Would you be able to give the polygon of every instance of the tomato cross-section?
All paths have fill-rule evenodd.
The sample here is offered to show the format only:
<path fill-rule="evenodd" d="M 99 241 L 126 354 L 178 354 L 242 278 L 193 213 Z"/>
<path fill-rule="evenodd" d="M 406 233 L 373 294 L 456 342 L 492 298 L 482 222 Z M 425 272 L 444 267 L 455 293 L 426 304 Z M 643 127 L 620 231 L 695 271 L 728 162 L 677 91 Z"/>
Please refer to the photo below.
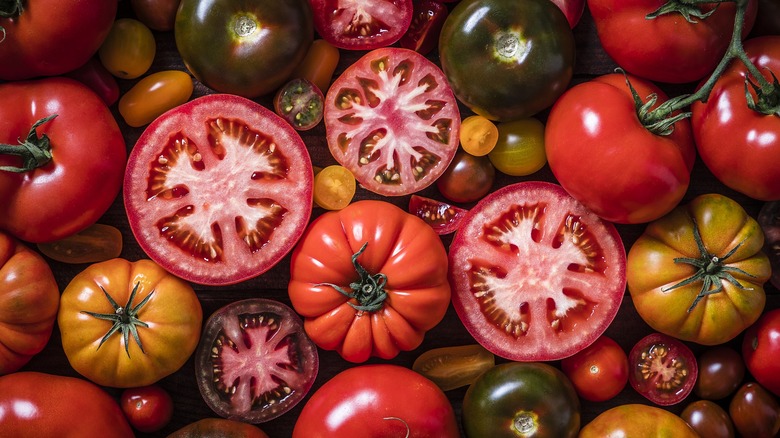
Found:
<path fill-rule="evenodd" d="M 142 249 L 153 259 L 175 275 L 195 283 L 214 285 L 232 284 L 257 276 L 268 270 L 287 254 L 303 232 L 311 214 L 313 175 L 310 158 L 302 140 L 290 125 L 269 110 L 250 100 L 230 95 L 207 95 L 173 109 L 154 121 L 140 137 L 129 159 L 125 177 L 124 199 L 131 228 Z"/>
<path fill-rule="evenodd" d="M 475 339 L 496 355 L 515 361 L 542 361 L 562 359 L 576 353 L 589 345 L 601 335 L 614 318 L 621 304 L 625 289 L 625 250 L 614 225 L 600 219 L 571 197 L 558 185 L 541 182 L 525 182 L 507 186 L 486 197 L 470 210 L 456 234 L 450 248 L 450 282 L 453 289 L 452 301 L 458 316 Z"/>

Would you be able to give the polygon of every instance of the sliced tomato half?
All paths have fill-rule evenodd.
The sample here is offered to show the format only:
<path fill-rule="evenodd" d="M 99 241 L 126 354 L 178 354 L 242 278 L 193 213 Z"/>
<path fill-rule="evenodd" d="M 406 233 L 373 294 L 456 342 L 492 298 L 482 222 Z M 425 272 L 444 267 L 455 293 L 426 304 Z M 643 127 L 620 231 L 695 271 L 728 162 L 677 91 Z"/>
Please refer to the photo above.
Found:
<path fill-rule="evenodd" d="M 416 192 L 430 185 L 445 171 L 456 153 L 459 143 L 460 115 L 456 99 L 442 71 L 433 63 L 415 51 L 401 48 L 384 48 L 369 52 L 349 67 L 332 84 L 326 97 L 324 117 L 328 145 L 334 158 L 355 175 L 357 181 L 367 189 L 386 196 L 400 196 Z"/>
<path fill-rule="evenodd" d="M 154 260 L 170 272 L 188 281 L 209 285 L 233 284 L 263 274 L 290 251 L 305 229 L 311 214 L 313 183 L 313 173 L 310 156 L 301 138 L 289 124 L 271 111 L 253 101 L 233 95 L 213 94 L 200 97 L 165 113 L 149 125 L 138 140 L 128 160 L 124 183 L 124 201 L 131 229 L 142 249 Z"/>
<path fill-rule="evenodd" d="M 468 210 L 450 204 L 445 202 L 417 195 L 411 195 L 407 211 L 412 214 L 424 220 L 439 235 L 444 235 L 452 233 L 458 229 Z"/>
<path fill-rule="evenodd" d="M 625 292 L 625 248 L 614 225 L 599 218 L 555 184 L 544 182 L 521 182 L 499 189 L 481 200 L 465 217 L 450 246 L 449 257 L 453 307 L 467 329 L 478 342 L 498 356 L 515 361 L 547 361 L 560 359 L 573 355 L 593 343 L 606 329 L 617 314 Z"/>
<path fill-rule="evenodd" d="M 413 10 L 412 0 L 309 0 L 314 14 L 314 26 L 318 34 L 324 39 L 336 47 L 352 50 L 370 50 L 388 46 L 399 40 L 405 33 L 409 27 L 412 20 Z"/>

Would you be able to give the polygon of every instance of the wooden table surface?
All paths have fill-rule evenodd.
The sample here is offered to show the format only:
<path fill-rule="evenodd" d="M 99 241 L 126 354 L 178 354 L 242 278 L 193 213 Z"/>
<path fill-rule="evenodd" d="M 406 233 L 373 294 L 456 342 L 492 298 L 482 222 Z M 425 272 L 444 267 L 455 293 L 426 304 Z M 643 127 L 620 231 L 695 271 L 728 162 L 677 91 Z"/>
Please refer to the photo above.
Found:
<path fill-rule="evenodd" d="M 286 287 L 289 276 L 289 255 L 272 269 L 258 278 L 228 287 L 206 287 L 194 285 L 203 306 L 204 319 L 217 309 L 235 300 L 258 297 L 270 298 L 289 304 Z M 196 385 L 193 359 L 191 358 L 179 371 L 159 382 L 171 393 L 175 404 L 174 418 L 170 425 L 154 436 L 164 436 L 184 425 L 202 418 L 216 416 L 203 401 Z M 612 71 L 616 66 L 600 46 L 592 20 L 587 11 L 574 31 L 577 44 L 577 61 L 572 85 Z M 391 361 L 371 360 L 367 363 L 391 363 L 410 367 L 417 356 L 431 348 L 475 343 L 462 325 L 451 306 L 443 321 L 426 335 L 424 343 L 417 350 L 403 353 Z M 615 339 L 627 351 L 641 338 L 652 331 L 638 315 L 627 292 L 619 313 L 605 334 Z M 741 203 L 751 216 L 756 217 L 763 204 L 730 190 L 717 181 L 698 160 L 684 202 L 700 194 L 714 192 L 723 193 Z M 60 335 L 56 328 L 45 350 L 34 358 L 24 369 L 73 376 L 79 376 L 70 366 L 62 350 Z M 130 260 L 148 258 L 138 246 L 130 230 L 120 196 L 99 222 L 119 227 L 123 235 L 124 247 L 121 256 Z M 168 69 L 186 70 L 176 50 L 173 32 L 155 32 L 157 54 L 150 72 Z M 650 403 L 628 386 L 616 398 L 604 403 L 582 402 L 583 425 L 608 408 L 625 403 Z M 311 153 L 313 165 L 321 167 L 335 163 L 328 150 L 321 123 L 317 128 L 301 134 Z M 312 392 L 340 371 L 353 366 L 334 352 L 320 350 L 320 370 Z M 291 411 L 272 421 L 259 425 L 272 437 L 289 437 L 306 399 Z M 69 265 L 50 261 L 60 287 L 64 288 L 75 275 L 87 266 Z M 528 177 L 497 176 L 494 188 L 524 180 L 556 181 L 546 165 L 542 170 Z M 627 250 L 644 229 L 644 225 L 618 225 L 619 230 Z M 112 109 L 124 133 L 129 152 L 144 128 L 131 128 L 124 124 L 114 105 Z M 465 387 L 446 392 L 459 417 Z M 342 51 L 337 75 L 364 52 Z M 767 309 L 780 307 L 780 296 L 777 289 L 767 283 Z M 355 199 L 382 198 L 359 187 Z M 133 16 L 127 1 L 120 1 L 119 16 Z M 194 97 L 213 92 L 196 81 Z M 418 194 L 442 200 L 434 186 Z M 685 86 L 662 87 L 671 94 L 679 94 L 690 88 Z M 405 196 L 388 200 L 402 207 L 406 207 L 409 197 Z M 686 403 L 695 400 L 693 394 L 685 403 L 667 408 L 678 414 Z M 119 80 L 123 92 L 129 89 L 136 81 Z M 689 344 L 696 354 L 703 351 L 701 346 Z M 737 348 L 742 337 L 738 337 L 731 344 Z M 322 213 L 322 209 L 314 209 L 313 218 Z M 451 236 L 444 236 L 445 246 L 449 245 Z M 106 387 L 111 394 L 118 395 L 119 391 Z M 258 102 L 269 105 L 270 99 L 264 98 Z M 429 57 L 438 63 L 435 52 Z M 547 114 L 543 113 L 538 116 L 543 120 Z M 464 109 L 463 117 L 470 114 Z"/>

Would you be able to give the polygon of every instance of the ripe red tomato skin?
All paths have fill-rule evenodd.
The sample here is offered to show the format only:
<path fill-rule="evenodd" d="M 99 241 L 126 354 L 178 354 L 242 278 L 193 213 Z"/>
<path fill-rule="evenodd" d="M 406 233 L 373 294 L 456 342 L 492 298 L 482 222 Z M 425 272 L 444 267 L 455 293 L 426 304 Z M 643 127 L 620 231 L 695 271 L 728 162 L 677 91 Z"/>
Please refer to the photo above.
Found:
<path fill-rule="evenodd" d="M 148 433 L 154 432 L 160 430 L 171 421 L 173 414 L 173 400 L 169 393 L 158 385 L 155 384 L 141 387 L 125 389 L 120 396 L 120 406 L 133 428 L 141 432 Z"/>
<path fill-rule="evenodd" d="M 69 72 L 84 64 L 95 53 L 110 30 L 117 12 L 117 2 L 100 0 L 37 0 L 24 2 L 26 10 L 16 19 L 0 18 L 0 27 L 5 29 L 5 38 L 0 46 L 0 80 L 13 80 L 28 79 L 40 76 L 54 76 Z"/>
<path fill-rule="evenodd" d="M 572 382 L 579 396 L 586 400 L 599 402 L 611 399 L 621 392 L 628 382 L 629 367 L 627 355 L 617 342 L 606 336 L 601 336 L 595 342 L 578 353 L 561 361 L 561 368 Z M 593 366 L 597 367 L 595 372 L 590 371 Z"/>
<path fill-rule="evenodd" d="M 110 436 L 117 438 L 132 438 L 134 434 L 115 399 L 98 386 L 83 379 L 28 371 L 22 371 L 0 377 L 0 411 L 7 414 L 0 417 L 0 428 L 4 435 L 20 438 L 38 438 L 44 436 L 48 437 L 71 438 Z M 23 403 L 35 413 L 28 416 L 13 415 L 16 411 L 12 406 L 17 403 Z"/>
<path fill-rule="evenodd" d="M 448 8 L 441 3 L 431 0 L 423 0 L 414 2 L 413 16 L 412 21 L 408 30 L 399 40 L 399 46 L 417 51 L 419 53 L 426 55 L 436 48 L 441 30 L 448 13 Z"/>
<path fill-rule="evenodd" d="M 545 130 L 545 148 L 549 166 L 561 185 L 575 198 L 603 218 L 612 222 L 629 224 L 644 223 L 659 218 L 674 208 L 682 199 L 688 187 L 695 158 L 695 149 L 689 121 L 685 120 L 675 123 L 673 132 L 668 136 L 655 135 L 642 126 L 637 117 L 634 102 L 624 76 L 620 74 L 609 74 L 575 86 L 561 96 L 551 110 Z M 658 104 L 667 100 L 666 95 L 650 82 L 634 77 L 628 77 L 640 96 L 658 93 Z"/>
<path fill-rule="evenodd" d="M 26 81 L 13 81 L 0 85 L 0 100 L 4 103 L 0 109 L 0 144 L 17 144 L 17 138 L 26 138 L 30 128 L 38 120 L 56 113 L 57 117 L 38 127 L 38 135 L 45 134 L 50 138 L 53 158 L 44 166 L 25 173 L 0 172 L 0 227 L 23 240 L 37 243 L 57 240 L 75 233 L 96 222 L 110 207 L 120 190 L 127 153 L 123 136 L 112 114 L 101 99 L 86 86 L 72 79 L 57 77 Z M 0 165 L 20 165 L 15 157 L 0 156 Z"/>
<path fill-rule="evenodd" d="M 780 309 L 773 309 L 767 311 L 751 326 L 745 331 L 742 346 L 742 353 L 747 369 L 759 384 L 774 394 L 780 396 L 780 363 L 776 360 L 780 355 Z"/>
<path fill-rule="evenodd" d="M 746 68 L 736 60 L 717 82 L 706 103 L 698 101 L 691 106 L 692 114 L 691 121 L 699 156 L 712 173 L 727 186 L 755 199 L 768 201 L 780 199 L 780 179 L 777 174 L 780 163 L 780 117 L 773 115 L 765 115 L 747 108 L 745 93 Z M 747 41 L 743 44 L 749 58 L 758 68 L 769 82 L 773 81 L 771 72 L 780 77 L 780 35 L 755 38 Z"/>
<path fill-rule="evenodd" d="M 595 23 L 599 38 L 606 52 L 628 73 L 656 82 L 683 83 L 698 81 L 713 71 L 725 52 L 732 34 L 735 7 L 733 3 L 719 4 L 716 11 L 705 19 L 696 19 L 697 23 L 689 23 L 678 13 L 667 14 L 653 19 L 645 19 L 646 15 L 656 10 L 664 4 L 664 0 L 643 0 L 628 2 L 621 0 L 588 0 L 588 7 Z M 751 29 L 757 13 L 756 0 L 750 0 L 742 35 L 746 36 Z M 716 7 L 710 5 L 701 9 L 706 12 Z"/>
<path fill-rule="evenodd" d="M 579 22 L 584 12 L 586 1 L 584 0 L 550 0 L 560 8 L 566 17 L 569 23 L 571 28 L 574 28 Z"/>
<path fill-rule="evenodd" d="M 308 400 L 295 424 L 292 438 L 316 438 L 374 436 L 403 436 L 409 431 L 408 438 L 459 438 L 457 421 L 452 406 L 446 396 L 434 383 L 408 368 L 389 364 L 373 364 L 349 368 L 338 374 L 319 388 Z M 325 421 L 336 417 L 340 421 Z M 371 402 L 365 403 L 367 396 Z"/>

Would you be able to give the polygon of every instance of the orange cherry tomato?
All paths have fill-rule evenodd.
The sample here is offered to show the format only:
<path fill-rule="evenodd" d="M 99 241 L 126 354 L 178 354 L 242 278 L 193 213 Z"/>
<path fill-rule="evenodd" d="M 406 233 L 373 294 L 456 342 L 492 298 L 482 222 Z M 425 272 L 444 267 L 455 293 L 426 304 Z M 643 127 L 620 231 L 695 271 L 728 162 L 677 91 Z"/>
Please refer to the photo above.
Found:
<path fill-rule="evenodd" d="M 314 200 L 317 205 L 328 210 L 340 210 L 350 204 L 356 192 L 356 182 L 352 173 L 345 167 L 338 165 L 327 166 L 315 175 L 314 182 Z"/>
<path fill-rule="evenodd" d="M 329 87 L 340 57 L 339 50 L 323 39 L 318 39 L 313 41 L 304 59 L 298 66 L 293 73 L 292 77 L 304 78 L 315 84 L 324 94 Z"/>
<path fill-rule="evenodd" d="M 101 62 L 114 76 L 124 79 L 135 79 L 147 72 L 153 62 L 156 52 L 156 42 L 150 29 L 139 20 L 128 18 L 122 18 L 115 21 L 108 35 L 98 51 L 98 55 Z"/>
<path fill-rule="evenodd" d="M 499 135 L 498 127 L 490 120 L 480 115 L 473 115 L 466 118 L 461 122 L 460 137 L 461 147 L 468 153 L 474 156 L 483 156 L 489 153 L 496 145 Z"/>
<path fill-rule="evenodd" d="M 118 104 L 119 111 L 127 124 L 132 127 L 138 127 L 146 125 L 165 112 L 188 101 L 193 91 L 193 82 L 191 76 L 185 72 L 176 70 L 167 70 L 151 74 L 142 79 L 123 95 Z"/>

